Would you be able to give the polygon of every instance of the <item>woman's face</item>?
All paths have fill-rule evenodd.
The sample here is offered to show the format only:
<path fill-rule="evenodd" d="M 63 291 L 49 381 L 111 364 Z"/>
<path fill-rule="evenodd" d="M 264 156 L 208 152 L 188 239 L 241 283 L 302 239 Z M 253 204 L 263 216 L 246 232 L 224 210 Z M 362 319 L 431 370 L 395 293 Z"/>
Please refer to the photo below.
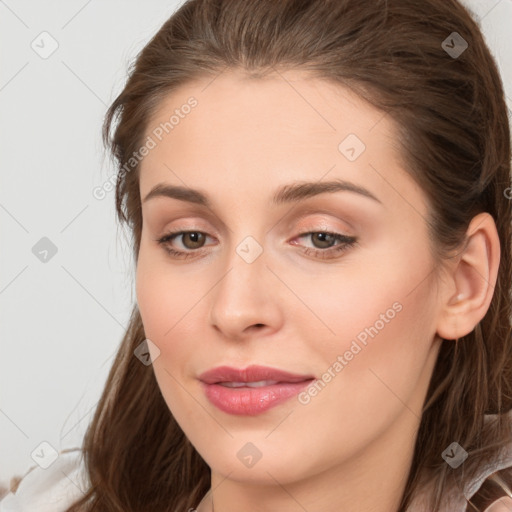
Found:
<path fill-rule="evenodd" d="M 426 223 L 427 205 L 423 192 L 406 173 L 398 158 L 398 144 L 390 119 L 344 88 L 294 72 L 251 80 L 236 72 L 227 73 L 184 86 L 170 95 L 150 121 L 146 134 L 147 152 L 141 164 L 140 184 L 143 225 L 135 289 L 147 339 L 151 340 L 154 372 L 164 399 L 184 432 L 215 474 L 229 476 L 229 480 L 287 484 L 350 466 L 357 474 L 379 461 L 391 470 L 408 464 L 422 407 L 440 343 L 435 329 L 440 309 L 435 285 L 436 271 L 430 252 Z M 202 374 L 217 367 L 231 367 L 235 372 L 215 371 L 210 380 Z M 158 185 L 169 188 L 168 193 L 145 198 Z M 242 372 L 253 365 L 271 368 L 268 372 Z M 157 242 L 171 232 L 176 234 L 163 243 Z M 295 376 L 276 374 L 275 369 Z"/>

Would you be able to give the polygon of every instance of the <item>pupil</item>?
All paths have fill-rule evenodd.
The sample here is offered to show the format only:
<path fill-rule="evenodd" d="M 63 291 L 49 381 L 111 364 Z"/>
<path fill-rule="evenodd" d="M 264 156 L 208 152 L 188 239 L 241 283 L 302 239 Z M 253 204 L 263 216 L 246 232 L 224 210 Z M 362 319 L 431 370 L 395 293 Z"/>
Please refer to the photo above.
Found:
<path fill-rule="evenodd" d="M 192 243 L 192 245 L 199 243 L 202 236 L 202 234 L 198 232 L 189 232 L 191 233 L 187 233 L 187 235 L 191 241 Z"/>
<path fill-rule="evenodd" d="M 317 233 L 316 235 L 320 240 L 321 244 L 319 245 L 322 247 L 328 247 L 332 241 L 332 235 L 325 233 Z"/>

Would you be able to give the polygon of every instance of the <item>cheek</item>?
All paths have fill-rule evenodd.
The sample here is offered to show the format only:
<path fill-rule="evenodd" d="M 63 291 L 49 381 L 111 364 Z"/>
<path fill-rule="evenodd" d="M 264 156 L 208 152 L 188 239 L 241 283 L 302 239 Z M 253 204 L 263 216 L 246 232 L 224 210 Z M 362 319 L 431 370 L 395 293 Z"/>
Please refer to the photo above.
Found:
<path fill-rule="evenodd" d="M 355 345 L 353 352 L 357 351 L 357 343 L 363 350 L 374 346 L 376 353 L 378 348 L 385 345 L 389 349 L 393 346 L 395 350 L 407 349 L 415 338 L 428 331 L 431 318 L 428 312 L 431 295 L 426 284 L 413 291 L 412 283 L 424 277 L 423 273 L 410 272 L 408 275 L 392 276 L 388 268 L 387 277 L 373 276 L 370 270 L 365 276 L 340 279 L 338 284 L 336 278 L 329 279 L 329 289 L 338 288 L 341 292 L 337 295 L 330 292 L 328 301 L 325 300 L 325 294 L 320 293 L 310 296 L 312 305 L 331 332 L 331 336 L 326 335 L 321 346 L 328 352 L 343 353 Z"/>
<path fill-rule="evenodd" d="M 326 266 L 308 275 L 301 269 L 280 269 L 296 295 L 308 307 L 309 311 L 304 308 L 302 314 L 291 317 L 283 310 L 291 325 L 300 325 L 302 333 L 315 331 L 309 341 L 316 344 L 316 348 L 320 354 L 337 355 L 350 349 L 353 340 L 357 340 L 361 347 L 377 346 L 393 344 L 397 349 L 410 347 L 408 340 L 421 333 L 430 333 L 433 311 L 427 311 L 434 304 L 430 276 L 432 266 L 426 241 L 415 234 L 414 245 L 410 241 L 412 237 L 392 233 L 372 240 L 371 248 L 365 247 L 348 254 L 337 266 Z"/>
<path fill-rule="evenodd" d="M 161 256 L 145 251 L 141 246 L 136 273 L 136 290 L 137 300 L 146 338 L 152 341 L 158 348 L 159 352 L 157 357 L 153 359 L 152 367 L 159 387 L 166 404 L 182 427 L 180 418 L 196 417 L 198 411 L 189 395 L 183 391 L 184 374 L 191 374 L 187 366 L 193 359 L 193 353 L 199 349 L 193 343 L 200 338 L 186 332 L 190 327 L 190 319 L 200 294 L 196 281 L 185 279 L 175 271 L 170 272 L 169 267 L 161 264 Z"/>
<path fill-rule="evenodd" d="M 375 417 L 374 426 L 368 428 L 368 435 L 373 428 L 385 428 L 400 412 L 406 402 L 420 416 L 422 393 L 428 383 L 430 366 L 433 360 L 433 341 L 435 333 L 435 304 L 432 283 L 429 274 L 432 267 L 427 255 L 428 251 L 415 250 L 414 254 L 402 246 L 401 250 L 382 252 L 382 259 L 375 258 L 371 263 L 351 266 L 351 273 L 318 282 L 317 293 L 309 295 L 310 303 L 320 314 L 321 318 L 334 334 L 325 329 L 321 344 L 316 346 L 318 367 L 324 372 L 314 397 L 310 397 L 311 406 L 326 411 L 344 425 L 349 435 L 362 436 L 361 426 L 367 424 L 367 417 Z M 340 291 L 329 293 L 330 300 L 325 300 L 327 289 Z M 334 403 L 338 404 L 336 408 L 329 407 Z M 309 398 L 304 395 L 304 404 Z"/>
<path fill-rule="evenodd" d="M 212 277 L 205 270 L 205 275 L 193 274 L 187 275 L 187 270 L 179 266 L 172 266 L 165 261 L 165 254 L 161 255 L 158 249 L 151 250 L 141 245 L 137 266 L 136 279 L 136 293 L 138 305 L 146 337 L 158 346 L 160 352 L 159 357 L 155 360 L 153 366 L 157 377 L 170 373 L 180 381 L 192 374 L 193 369 L 191 365 L 194 360 L 193 354 L 204 348 L 205 339 L 203 335 L 205 322 L 200 325 L 198 319 L 204 319 L 205 310 L 201 302 L 207 295 L 208 291 L 212 286 Z M 178 385 L 168 374 L 166 380 L 166 387 Z"/>
<path fill-rule="evenodd" d="M 204 288 L 201 284 L 202 279 L 198 276 L 187 278 L 186 273 L 177 266 L 166 264 L 164 251 L 159 249 L 148 249 L 142 244 L 137 264 L 136 279 L 136 293 L 138 305 L 144 325 L 146 335 L 150 340 L 152 336 L 157 340 L 171 339 L 176 331 L 186 328 L 187 322 L 187 315 L 191 313 L 194 306 L 204 293 Z"/>

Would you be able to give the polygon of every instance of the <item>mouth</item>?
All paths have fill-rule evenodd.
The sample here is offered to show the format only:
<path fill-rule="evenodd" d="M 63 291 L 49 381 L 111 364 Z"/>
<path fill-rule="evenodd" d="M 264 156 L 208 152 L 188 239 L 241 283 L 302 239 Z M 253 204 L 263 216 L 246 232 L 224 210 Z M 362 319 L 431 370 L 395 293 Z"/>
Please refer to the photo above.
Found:
<path fill-rule="evenodd" d="M 262 380 L 263 381 L 249 382 L 220 382 L 216 384 L 218 384 L 227 387 L 235 388 L 246 387 L 252 388 L 263 387 L 278 384 L 278 381 Z"/>
<path fill-rule="evenodd" d="M 247 415 L 251 416 L 260 414 L 284 402 L 297 394 L 315 379 L 310 375 L 300 375 L 269 367 L 253 365 L 244 369 L 240 369 L 224 366 L 215 368 L 200 375 L 199 379 L 202 383 L 206 396 L 211 403 L 225 413 L 237 415 Z"/>

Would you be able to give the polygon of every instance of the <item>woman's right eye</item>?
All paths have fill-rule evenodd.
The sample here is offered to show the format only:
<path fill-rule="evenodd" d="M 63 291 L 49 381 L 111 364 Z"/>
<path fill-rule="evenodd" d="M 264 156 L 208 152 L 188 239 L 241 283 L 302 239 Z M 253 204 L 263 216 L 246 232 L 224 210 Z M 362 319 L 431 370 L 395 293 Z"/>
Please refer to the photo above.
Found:
<path fill-rule="evenodd" d="M 185 259 L 202 252 L 197 250 L 202 248 L 207 237 L 205 233 L 198 231 L 173 231 L 175 232 L 170 232 L 157 239 L 157 241 L 172 257 Z M 181 243 L 187 250 L 177 250 L 173 248 L 170 242 L 181 237 Z M 189 243 L 192 247 L 188 247 Z"/>

